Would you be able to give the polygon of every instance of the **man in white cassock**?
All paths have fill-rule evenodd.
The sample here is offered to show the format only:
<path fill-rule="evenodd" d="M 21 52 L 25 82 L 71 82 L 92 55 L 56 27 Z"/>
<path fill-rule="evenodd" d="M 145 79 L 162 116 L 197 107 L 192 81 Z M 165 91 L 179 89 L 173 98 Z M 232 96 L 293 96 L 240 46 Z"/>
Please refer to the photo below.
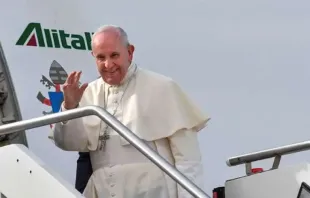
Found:
<path fill-rule="evenodd" d="M 133 61 L 134 46 L 130 44 L 126 33 L 122 28 L 114 26 L 103 26 L 93 35 L 92 46 L 92 53 L 96 61 L 98 71 L 101 77 L 89 83 L 79 86 L 80 72 L 74 72 L 69 75 L 63 87 L 64 99 L 61 109 L 63 111 L 89 105 L 95 105 L 103 107 L 139 137 L 149 146 L 197 185 L 203 188 L 203 171 L 199 146 L 197 138 L 197 132 L 204 128 L 209 118 L 203 115 L 174 81 L 170 78 L 138 67 Z M 85 117 L 55 124 L 53 128 L 51 136 L 56 146 L 66 151 L 89 152 L 93 169 L 93 173 L 83 193 L 86 198 L 106 198 L 110 197 L 127 198 L 185 198 L 194 197 L 173 180 L 128 142 L 96 116 Z"/>

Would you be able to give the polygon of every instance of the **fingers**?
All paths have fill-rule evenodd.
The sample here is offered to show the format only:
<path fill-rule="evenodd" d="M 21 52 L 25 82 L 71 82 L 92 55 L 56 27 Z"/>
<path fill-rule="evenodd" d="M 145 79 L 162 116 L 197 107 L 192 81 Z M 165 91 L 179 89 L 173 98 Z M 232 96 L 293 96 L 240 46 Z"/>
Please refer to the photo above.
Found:
<path fill-rule="evenodd" d="M 79 81 L 81 76 L 82 71 L 78 71 L 80 72 L 76 72 L 74 78 L 74 82 L 73 83 L 78 86 L 79 85 Z"/>
<path fill-rule="evenodd" d="M 66 84 L 72 85 L 76 85 L 78 86 L 82 71 L 81 73 L 81 71 L 79 72 L 73 71 L 75 72 L 71 72 L 68 77 L 66 81 Z"/>
<path fill-rule="evenodd" d="M 84 83 L 80 88 L 79 90 L 81 95 L 82 94 L 83 94 L 85 90 L 88 86 L 88 83 Z"/>
<path fill-rule="evenodd" d="M 66 82 L 63 86 L 63 90 L 66 90 L 68 86 L 68 84 Z"/>
<path fill-rule="evenodd" d="M 64 84 L 72 84 L 74 79 L 75 73 L 77 72 L 71 72 L 66 80 L 66 83 Z"/>

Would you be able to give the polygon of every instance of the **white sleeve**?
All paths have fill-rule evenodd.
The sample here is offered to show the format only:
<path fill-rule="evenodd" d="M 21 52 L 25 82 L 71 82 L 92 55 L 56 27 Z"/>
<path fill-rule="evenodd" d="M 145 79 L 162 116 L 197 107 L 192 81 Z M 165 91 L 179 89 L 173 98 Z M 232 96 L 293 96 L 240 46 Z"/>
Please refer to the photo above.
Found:
<path fill-rule="evenodd" d="M 197 137 L 197 133 L 189 130 L 180 130 L 173 135 L 168 138 L 169 140 L 170 146 L 175 162 L 175 167 L 189 179 L 204 191 L 203 180 L 203 169 L 201 161 L 201 156 L 199 147 L 199 143 Z M 178 198 L 192 198 L 193 196 L 186 190 L 178 184 L 177 188 Z"/>
<path fill-rule="evenodd" d="M 88 138 L 82 118 L 76 118 L 78 119 L 68 120 L 70 121 L 61 122 L 54 124 L 50 138 L 54 141 L 55 145 L 61 149 L 67 151 L 72 151 L 87 152 L 88 150 Z M 61 106 L 61 111 L 66 111 L 62 104 Z"/>

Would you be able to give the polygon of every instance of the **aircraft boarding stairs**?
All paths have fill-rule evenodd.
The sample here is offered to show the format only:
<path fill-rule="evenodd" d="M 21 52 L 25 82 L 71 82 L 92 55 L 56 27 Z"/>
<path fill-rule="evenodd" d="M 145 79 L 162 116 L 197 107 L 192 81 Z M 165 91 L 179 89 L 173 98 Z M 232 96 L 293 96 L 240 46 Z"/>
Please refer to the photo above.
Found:
<path fill-rule="evenodd" d="M 310 164 L 307 163 L 278 169 L 281 157 L 283 155 L 310 149 L 310 142 L 305 142 L 296 144 L 230 158 L 227 162 L 227 166 L 233 166 L 245 164 L 247 175 L 226 181 L 225 187 L 216 188 L 213 193 L 213 198 L 310 198 L 310 190 L 307 184 L 310 184 Z M 12 144 L 0 148 L 0 198 L 52 198 L 59 197 L 70 198 L 83 197 L 72 185 L 65 181 L 54 172 L 39 159 L 30 152 L 27 147 L 17 144 Z M 0 134 L 7 134 L 51 124 L 63 121 L 91 115 L 96 115 L 104 121 L 167 174 L 182 186 L 195 197 L 200 198 L 211 198 L 207 194 L 190 181 L 165 160 L 150 148 L 133 133 L 110 114 L 102 108 L 94 106 L 89 106 L 67 111 L 48 115 L 32 119 L 7 124 L 0 126 Z M 275 161 L 271 170 L 258 173 L 253 173 L 250 162 L 275 157 Z"/>

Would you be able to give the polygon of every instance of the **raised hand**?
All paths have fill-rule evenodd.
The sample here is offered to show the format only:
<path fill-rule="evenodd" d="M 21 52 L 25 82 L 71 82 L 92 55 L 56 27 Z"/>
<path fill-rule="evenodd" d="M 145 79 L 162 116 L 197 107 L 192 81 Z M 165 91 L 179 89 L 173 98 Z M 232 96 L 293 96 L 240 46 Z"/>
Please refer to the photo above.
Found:
<path fill-rule="evenodd" d="M 76 108 L 78 105 L 84 92 L 88 85 L 87 83 L 82 84 L 84 85 L 79 86 L 79 82 L 80 78 L 82 72 L 75 72 L 77 71 L 70 73 L 64 85 L 63 84 L 64 100 L 64 108 L 69 110 L 70 109 Z"/>

